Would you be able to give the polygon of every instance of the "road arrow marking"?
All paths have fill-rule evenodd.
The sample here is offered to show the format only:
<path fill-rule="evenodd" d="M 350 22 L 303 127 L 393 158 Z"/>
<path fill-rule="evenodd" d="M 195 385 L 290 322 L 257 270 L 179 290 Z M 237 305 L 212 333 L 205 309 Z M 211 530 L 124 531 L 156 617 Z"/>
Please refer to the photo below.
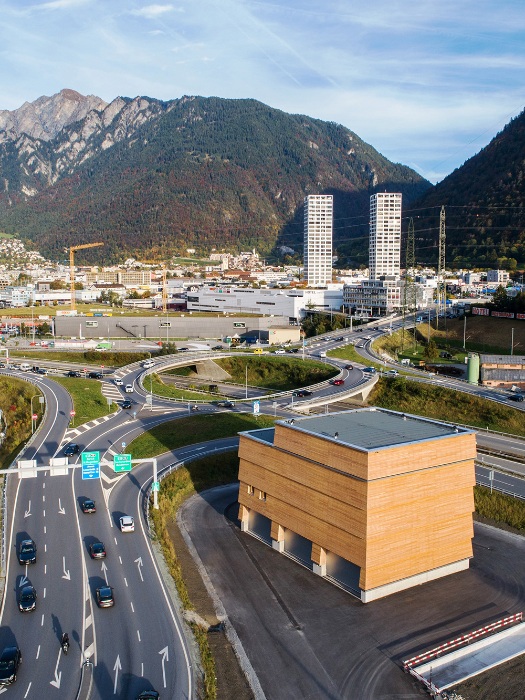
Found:
<path fill-rule="evenodd" d="M 58 668 L 60 660 L 60 657 L 62 653 L 62 649 L 60 649 L 58 653 L 58 656 L 55 669 L 55 679 L 51 681 L 49 683 L 58 689 L 60 688 L 61 680 L 61 672 L 58 672 Z"/>
<path fill-rule="evenodd" d="M 114 694 L 118 693 L 117 692 L 118 674 L 122 667 L 121 664 L 120 659 L 118 654 L 113 670 L 115 671 L 114 690 Z"/>
<path fill-rule="evenodd" d="M 26 518 L 30 516 L 31 514 L 31 500 L 29 500 L 28 508 L 25 512 L 24 518 Z"/>
<path fill-rule="evenodd" d="M 141 581 L 144 581 L 141 569 L 143 565 L 141 556 L 138 559 L 134 560 L 137 564 L 138 566 L 139 576 L 140 574 Z"/>
<path fill-rule="evenodd" d="M 67 580 L 71 580 L 70 574 L 70 570 L 66 570 L 65 559 L 65 555 L 63 558 L 63 567 L 64 573 L 62 577 L 63 578 Z"/>
<path fill-rule="evenodd" d="M 165 689 L 166 687 L 166 682 L 165 665 L 165 661 L 169 661 L 169 659 L 168 646 L 167 646 L 160 651 L 158 653 L 162 655 L 162 665 L 163 681 L 163 685 Z"/>
<path fill-rule="evenodd" d="M 61 501 L 59 497 L 59 514 L 64 514 L 65 516 L 65 510 L 61 505 Z"/>
<path fill-rule="evenodd" d="M 23 587 L 24 586 L 28 583 L 28 579 L 26 575 L 23 575 L 20 580 L 19 585 L 19 587 Z"/>
<path fill-rule="evenodd" d="M 106 562 L 102 562 L 101 569 L 105 578 L 106 584 L 107 586 L 108 584 L 107 571 L 108 569 L 105 563 Z"/>

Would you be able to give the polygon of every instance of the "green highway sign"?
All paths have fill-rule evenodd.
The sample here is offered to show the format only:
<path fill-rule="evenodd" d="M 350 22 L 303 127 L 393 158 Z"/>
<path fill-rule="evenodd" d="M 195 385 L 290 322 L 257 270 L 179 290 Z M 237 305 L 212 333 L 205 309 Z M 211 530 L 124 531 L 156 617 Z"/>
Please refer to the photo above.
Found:
<path fill-rule="evenodd" d="M 100 454 L 97 450 L 96 452 L 82 452 L 81 455 L 82 475 L 82 479 L 91 479 L 100 478 Z"/>
<path fill-rule="evenodd" d="M 160 491 L 160 482 L 156 481 L 152 482 L 152 490 L 153 492 L 157 492 Z"/>
<path fill-rule="evenodd" d="M 113 460 L 114 472 L 118 473 L 131 471 L 132 467 L 132 458 L 131 454 L 115 454 Z"/>

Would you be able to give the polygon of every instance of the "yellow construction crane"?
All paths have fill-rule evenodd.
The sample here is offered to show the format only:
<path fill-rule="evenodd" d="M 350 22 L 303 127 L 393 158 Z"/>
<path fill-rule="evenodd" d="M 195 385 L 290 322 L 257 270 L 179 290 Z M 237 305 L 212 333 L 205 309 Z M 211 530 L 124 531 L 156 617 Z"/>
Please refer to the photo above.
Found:
<path fill-rule="evenodd" d="M 135 261 L 139 264 L 146 264 L 155 266 L 162 269 L 162 309 L 163 313 L 167 313 L 167 279 L 166 274 L 167 272 L 165 263 L 159 263 L 156 261 L 152 261 L 147 260 L 143 261 Z"/>
<path fill-rule="evenodd" d="M 70 259 L 70 275 L 71 297 L 71 310 L 75 310 L 75 274 L 74 253 L 78 250 L 102 246 L 105 244 L 102 242 L 97 242 L 95 243 L 82 244 L 78 245 L 69 247 Z"/>

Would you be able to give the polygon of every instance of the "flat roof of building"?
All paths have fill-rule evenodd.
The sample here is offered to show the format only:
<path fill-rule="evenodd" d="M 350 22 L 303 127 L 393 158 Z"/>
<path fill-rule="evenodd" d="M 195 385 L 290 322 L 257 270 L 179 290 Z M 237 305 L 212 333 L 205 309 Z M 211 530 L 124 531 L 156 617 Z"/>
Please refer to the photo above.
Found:
<path fill-rule="evenodd" d="M 338 441 L 359 450 L 372 451 L 404 444 L 453 436 L 472 432 L 471 430 L 408 414 L 377 408 L 365 408 L 336 413 L 297 418 L 278 422 L 309 434 Z M 273 436 L 265 435 L 269 430 L 260 430 L 253 436 L 273 444 Z"/>
<path fill-rule="evenodd" d="M 525 355 L 505 355 L 485 354 L 481 354 L 480 359 L 481 363 L 494 364 L 514 364 L 518 365 L 525 364 Z"/>

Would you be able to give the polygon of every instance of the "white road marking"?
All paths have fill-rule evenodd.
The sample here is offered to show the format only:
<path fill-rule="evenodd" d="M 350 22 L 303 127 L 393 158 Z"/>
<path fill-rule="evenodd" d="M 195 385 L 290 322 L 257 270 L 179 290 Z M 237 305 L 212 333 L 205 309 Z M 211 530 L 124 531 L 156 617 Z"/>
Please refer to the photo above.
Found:
<path fill-rule="evenodd" d="M 115 544 L 118 545 L 118 542 L 116 537 L 113 539 L 115 540 Z"/>
<path fill-rule="evenodd" d="M 45 490 L 46 486 L 45 482 L 43 482 L 43 483 L 43 487 Z"/>
<path fill-rule="evenodd" d="M 32 684 L 31 680 L 28 686 L 27 690 L 24 696 L 24 698 L 27 698 L 28 695 Z"/>
<path fill-rule="evenodd" d="M 43 515 L 45 518 L 45 508 L 43 511 Z"/>
<path fill-rule="evenodd" d="M 47 574 L 47 564 L 45 564 L 44 567 L 44 573 Z"/>
<path fill-rule="evenodd" d="M 131 608 L 133 613 L 135 612 L 134 607 L 132 602 L 130 602 Z"/>
<path fill-rule="evenodd" d="M 124 577 L 124 579 L 126 587 L 128 587 L 128 583 L 126 577 Z"/>
<path fill-rule="evenodd" d="M 36 659 L 38 660 L 40 652 L 40 648 L 41 648 L 39 644 L 37 650 Z"/>
<path fill-rule="evenodd" d="M 144 675 L 144 664 L 142 661 L 141 666 L 141 677 L 145 676 Z"/>
<path fill-rule="evenodd" d="M 46 498 L 44 493 L 43 495 L 43 502 L 45 503 Z"/>
<path fill-rule="evenodd" d="M 123 561 L 122 563 L 122 559 L 120 555 L 119 556 L 119 560 L 122 566 Z"/>
<path fill-rule="evenodd" d="M 41 626 L 45 625 L 44 624 L 44 618 L 45 618 L 44 614 L 42 614 L 41 621 Z"/>
<path fill-rule="evenodd" d="M 44 551 L 47 552 L 47 544 L 44 544 Z"/>
<path fill-rule="evenodd" d="M 137 630 L 138 641 L 140 642 L 141 640 L 140 632 L 141 631 Z"/>
<path fill-rule="evenodd" d="M 47 528 L 48 527 L 44 526 L 44 534 L 48 533 L 47 532 Z"/>
<path fill-rule="evenodd" d="M 44 588 L 43 591 L 43 598 L 47 597 L 46 596 L 46 588 Z"/>

